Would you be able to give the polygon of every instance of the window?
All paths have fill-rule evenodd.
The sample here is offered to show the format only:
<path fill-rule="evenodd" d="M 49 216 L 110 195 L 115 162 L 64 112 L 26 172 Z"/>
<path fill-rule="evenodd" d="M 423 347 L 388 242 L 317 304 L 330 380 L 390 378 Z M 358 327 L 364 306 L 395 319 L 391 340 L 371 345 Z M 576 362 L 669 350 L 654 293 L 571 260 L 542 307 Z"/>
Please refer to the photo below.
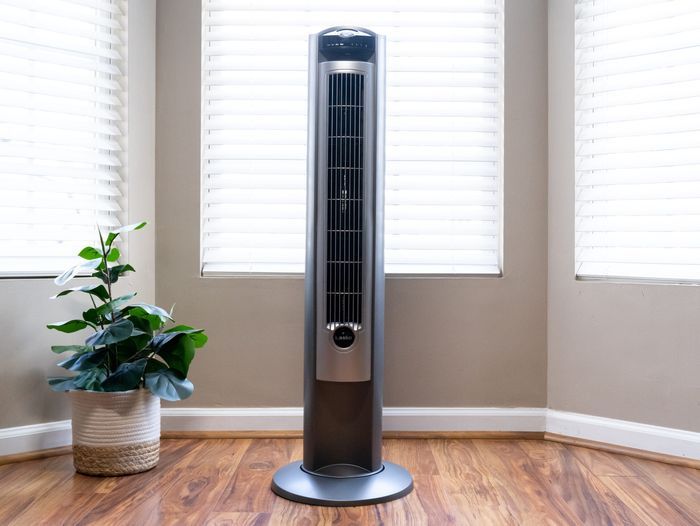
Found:
<path fill-rule="evenodd" d="M 203 0 L 203 184 L 202 251 L 203 273 L 296 273 L 304 270 L 305 225 L 308 35 L 339 24 L 364 26 L 387 36 L 386 199 L 386 269 L 388 273 L 496 274 L 500 272 L 503 67 L 503 0 L 439 0 L 435 3 L 415 0 L 362 0 L 343 4 L 318 0 L 239 2 L 231 0 Z"/>
<path fill-rule="evenodd" d="M 700 279 L 700 1 L 576 0 L 575 162 L 576 166 L 576 275 L 581 276 L 682 281 Z"/>
<path fill-rule="evenodd" d="M 78 250 L 96 240 L 96 224 L 114 227 L 120 224 L 124 188 L 121 183 L 125 127 L 126 80 L 124 67 L 126 35 L 124 28 L 125 2 L 117 0 L 0 0 L 0 276 L 52 275 L 71 265 Z"/>

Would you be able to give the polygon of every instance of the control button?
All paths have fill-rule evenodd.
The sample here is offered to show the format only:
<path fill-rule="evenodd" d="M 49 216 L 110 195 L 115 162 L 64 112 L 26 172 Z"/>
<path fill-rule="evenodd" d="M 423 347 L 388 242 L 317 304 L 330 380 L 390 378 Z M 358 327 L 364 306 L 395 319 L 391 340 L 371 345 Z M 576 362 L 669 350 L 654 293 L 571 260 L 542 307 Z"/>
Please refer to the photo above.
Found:
<path fill-rule="evenodd" d="M 354 36 L 355 32 L 355 31 L 347 29 L 345 30 L 343 30 L 339 31 L 338 35 L 343 38 L 348 38 Z"/>

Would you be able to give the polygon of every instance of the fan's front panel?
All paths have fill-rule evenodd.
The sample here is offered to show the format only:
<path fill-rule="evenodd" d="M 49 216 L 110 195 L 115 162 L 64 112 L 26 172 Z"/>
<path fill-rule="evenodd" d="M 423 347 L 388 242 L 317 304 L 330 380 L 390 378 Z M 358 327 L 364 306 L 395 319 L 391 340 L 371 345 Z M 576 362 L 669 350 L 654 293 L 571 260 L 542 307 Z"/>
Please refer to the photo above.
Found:
<path fill-rule="evenodd" d="M 367 63 L 334 62 L 321 64 L 319 71 L 318 114 L 317 215 L 317 285 L 319 307 L 317 331 L 317 379 L 331 381 L 365 381 L 370 379 L 371 370 L 370 318 L 366 312 L 371 304 L 371 266 L 373 217 L 371 213 L 373 204 L 372 122 L 373 116 L 372 65 Z"/>

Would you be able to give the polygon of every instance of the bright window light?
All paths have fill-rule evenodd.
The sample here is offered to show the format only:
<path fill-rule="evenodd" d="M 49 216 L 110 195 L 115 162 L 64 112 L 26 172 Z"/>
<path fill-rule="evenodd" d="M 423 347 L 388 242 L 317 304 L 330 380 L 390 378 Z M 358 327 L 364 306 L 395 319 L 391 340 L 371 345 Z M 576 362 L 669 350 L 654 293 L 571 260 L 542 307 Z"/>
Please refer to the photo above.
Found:
<path fill-rule="evenodd" d="M 387 36 L 386 199 L 386 272 L 391 273 L 426 274 L 496 274 L 500 273 L 503 82 L 503 0 L 359 0 L 350 4 L 317 0 L 270 0 L 251 2 L 228 0 L 203 0 L 202 215 L 202 262 L 204 275 L 235 273 L 299 273 L 304 271 L 306 172 L 308 35 L 339 24 L 363 26 Z"/>
<path fill-rule="evenodd" d="M 125 25 L 126 2 L 115 0 L 70 1 L 64 0 L 0 0 L 0 276 L 53 275 L 71 265 L 80 248 L 97 240 L 96 225 L 118 227 L 123 204 L 122 165 L 125 128 Z"/>
<path fill-rule="evenodd" d="M 576 275 L 586 277 L 700 281 L 700 2 L 683 0 L 576 0 L 576 50 L 576 144 Z"/>

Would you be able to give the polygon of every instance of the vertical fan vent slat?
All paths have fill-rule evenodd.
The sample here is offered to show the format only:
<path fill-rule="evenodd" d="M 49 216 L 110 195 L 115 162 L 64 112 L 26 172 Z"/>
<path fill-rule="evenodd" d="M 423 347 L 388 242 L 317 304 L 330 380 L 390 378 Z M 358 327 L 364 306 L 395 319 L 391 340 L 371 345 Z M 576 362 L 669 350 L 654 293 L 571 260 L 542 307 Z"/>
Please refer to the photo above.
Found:
<path fill-rule="evenodd" d="M 328 76 L 327 141 L 327 196 L 326 211 L 327 215 L 326 252 L 326 314 L 328 327 L 333 328 L 342 325 L 349 325 L 356 329 L 362 325 L 363 263 L 362 249 L 363 245 L 364 154 L 364 75 L 354 73 L 333 73 Z"/>

